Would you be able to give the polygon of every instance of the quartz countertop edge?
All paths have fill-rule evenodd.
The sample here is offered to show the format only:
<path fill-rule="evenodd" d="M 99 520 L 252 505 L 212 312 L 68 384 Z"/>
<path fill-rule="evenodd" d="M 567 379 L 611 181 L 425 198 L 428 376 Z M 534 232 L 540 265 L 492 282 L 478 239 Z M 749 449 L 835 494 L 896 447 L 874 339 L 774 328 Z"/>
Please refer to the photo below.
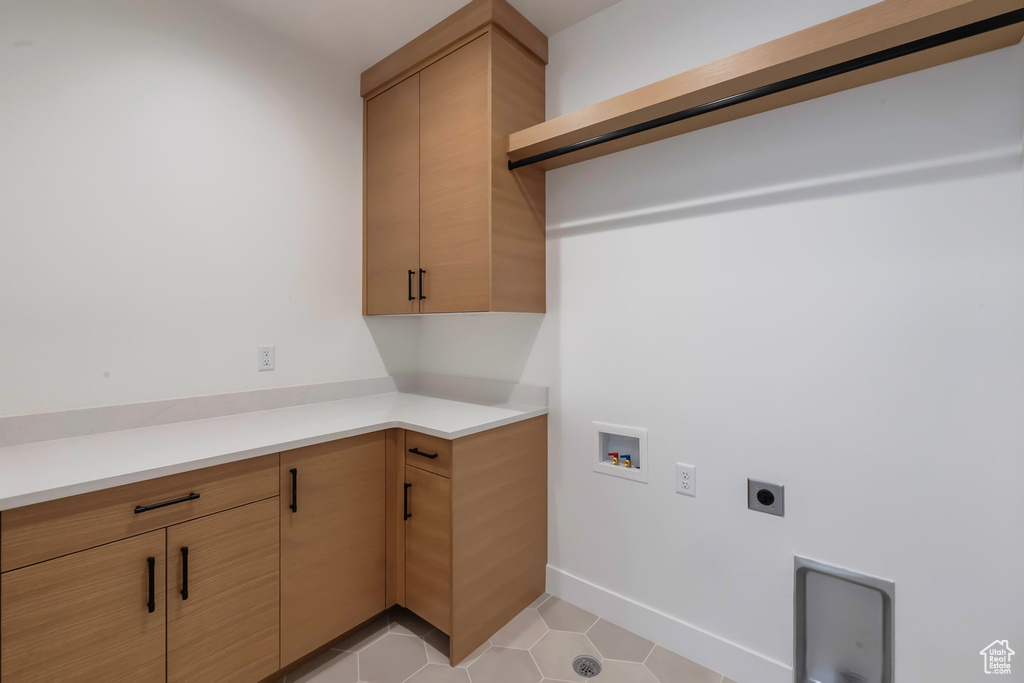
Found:
<path fill-rule="evenodd" d="M 0 511 L 217 465 L 392 428 L 404 428 L 446 439 L 455 439 L 549 413 L 546 407 L 509 404 L 490 406 L 397 392 L 112 432 L 0 448 Z"/>

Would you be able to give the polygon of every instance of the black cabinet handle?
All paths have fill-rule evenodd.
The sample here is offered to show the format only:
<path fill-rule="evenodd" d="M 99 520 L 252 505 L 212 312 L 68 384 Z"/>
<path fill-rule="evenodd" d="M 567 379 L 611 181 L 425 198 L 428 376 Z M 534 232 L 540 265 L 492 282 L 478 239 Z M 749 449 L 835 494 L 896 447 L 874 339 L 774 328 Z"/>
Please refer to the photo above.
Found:
<path fill-rule="evenodd" d="M 192 492 L 185 496 L 176 499 L 165 501 L 159 503 L 142 506 L 136 506 L 134 510 L 135 515 L 148 511 L 198 499 L 200 498 L 200 494 Z"/>
<path fill-rule="evenodd" d="M 152 614 L 155 610 L 155 557 L 147 557 L 148 571 L 148 593 L 149 597 L 147 602 L 148 612 Z"/>
<path fill-rule="evenodd" d="M 418 455 L 431 459 L 436 459 L 439 454 L 434 452 L 433 454 L 424 452 L 417 448 L 411 448 L 408 452 Z"/>
<path fill-rule="evenodd" d="M 415 274 L 415 270 L 408 270 L 408 299 L 411 301 L 415 300 L 415 298 L 412 291 L 413 287 L 412 281 Z"/>
<path fill-rule="evenodd" d="M 410 483 L 404 483 L 404 519 L 407 520 L 412 516 L 409 510 L 409 498 L 408 500 L 409 490 L 413 484 Z"/>
<path fill-rule="evenodd" d="M 427 297 L 423 294 L 423 277 L 426 272 L 422 267 L 419 271 L 419 299 L 422 300 Z"/>
<path fill-rule="evenodd" d="M 293 513 L 297 512 L 297 468 L 290 468 L 291 480 L 291 499 L 292 501 L 289 507 Z"/>
<path fill-rule="evenodd" d="M 188 587 L 188 565 L 189 549 L 187 546 L 180 549 L 182 558 L 182 588 L 180 592 L 182 600 L 187 600 L 189 596 Z"/>

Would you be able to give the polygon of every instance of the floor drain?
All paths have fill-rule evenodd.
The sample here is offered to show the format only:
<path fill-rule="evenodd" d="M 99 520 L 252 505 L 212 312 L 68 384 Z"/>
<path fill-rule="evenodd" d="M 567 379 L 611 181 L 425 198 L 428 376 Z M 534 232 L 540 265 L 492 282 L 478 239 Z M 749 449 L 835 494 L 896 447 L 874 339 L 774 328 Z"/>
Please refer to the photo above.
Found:
<path fill-rule="evenodd" d="M 592 657 L 587 655 L 579 655 L 573 661 L 573 668 L 576 673 L 584 677 L 589 678 L 597 676 L 601 671 L 601 665 L 599 661 Z"/>

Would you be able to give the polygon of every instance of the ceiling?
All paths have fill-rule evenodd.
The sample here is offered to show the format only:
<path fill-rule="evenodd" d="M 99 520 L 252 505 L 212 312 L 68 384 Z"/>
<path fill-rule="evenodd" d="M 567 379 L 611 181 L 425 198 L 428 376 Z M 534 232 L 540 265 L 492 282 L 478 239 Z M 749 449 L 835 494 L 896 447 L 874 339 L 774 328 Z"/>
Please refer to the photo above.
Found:
<path fill-rule="evenodd" d="M 297 41 L 341 63 L 355 64 L 361 72 L 466 4 L 468 0 L 287 0 L 215 0 L 219 3 L 247 16 L 278 33 Z M 619 0 L 509 0 L 512 4 L 540 29 L 549 36 L 616 3 Z"/>

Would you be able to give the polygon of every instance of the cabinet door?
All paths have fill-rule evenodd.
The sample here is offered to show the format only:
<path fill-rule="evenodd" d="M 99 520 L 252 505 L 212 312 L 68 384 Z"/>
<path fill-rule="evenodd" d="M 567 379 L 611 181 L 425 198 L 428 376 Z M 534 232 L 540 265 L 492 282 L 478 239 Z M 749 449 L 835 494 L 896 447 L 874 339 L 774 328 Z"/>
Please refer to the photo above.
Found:
<path fill-rule="evenodd" d="M 406 466 L 406 607 L 446 634 L 450 634 L 451 618 L 451 549 L 450 540 L 451 518 L 450 483 L 447 478 L 410 466 Z"/>
<path fill-rule="evenodd" d="M 164 597 L 165 533 L 163 529 L 2 574 L 0 583 L 0 678 L 6 683 L 37 681 L 121 681 L 132 682 L 163 681 L 165 672 L 165 601 Z"/>
<path fill-rule="evenodd" d="M 167 583 L 167 681 L 210 682 L 249 682 L 261 679 L 279 670 L 279 525 L 278 498 L 274 497 L 171 527 L 167 531 L 168 572 Z"/>
<path fill-rule="evenodd" d="M 420 265 L 425 271 L 421 312 L 454 312 L 485 311 L 490 309 L 490 110 L 488 101 L 489 37 L 485 34 L 420 71 Z"/>
<path fill-rule="evenodd" d="M 419 312 L 419 78 L 418 74 L 413 76 L 366 102 L 365 168 L 366 176 L 365 293 L 367 314 L 397 314 Z"/>
<path fill-rule="evenodd" d="M 283 666 L 312 651 L 385 609 L 385 453 L 384 432 L 371 434 L 295 450 L 281 454 L 282 617 L 281 649 Z"/>

